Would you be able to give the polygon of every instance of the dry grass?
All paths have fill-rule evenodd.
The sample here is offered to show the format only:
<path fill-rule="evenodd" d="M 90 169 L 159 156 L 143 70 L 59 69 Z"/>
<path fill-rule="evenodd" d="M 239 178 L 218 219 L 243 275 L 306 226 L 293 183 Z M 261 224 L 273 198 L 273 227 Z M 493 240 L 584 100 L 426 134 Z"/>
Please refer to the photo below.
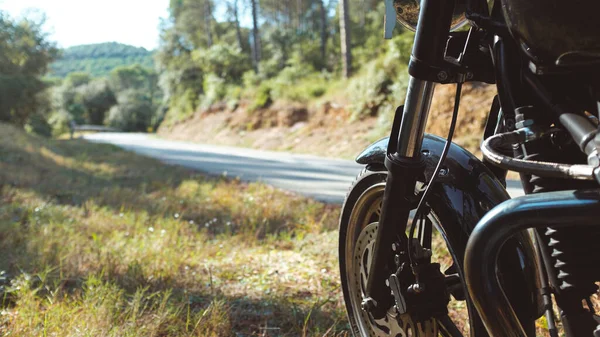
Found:
<path fill-rule="evenodd" d="M 46 140 L 27 135 L 9 126 L 0 124 L 0 291 L 0 334 L 14 336 L 345 336 L 349 334 L 341 296 L 337 263 L 337 233 L 335 227 L 340 209 L 259 184 L 246 184 L 233 180 L 211 178 L 122 151 L 110 145 L 89 144 L 79 140 Z M 462 329 L 467 317 L 463 302 L 453 301 L 449 312 Z M 435 249 L 436 259 L 449 266 L 447 250 Z M 442 247 L 441 237 L 436 237 L 435 247 Z M 545 323 L 541 319 L 538 332 L 543 333 Z"/>
<path fill-rule="evenodd" d="M 0 268 L 0 290 L 2 305 L 0 316 L 0 334 L 23 336 L 298 336 L 346 335 L 347 328 L 340 295 L 337 267 L 335 225 L 340 210 L 263 185 L 210 178 L 121 151 L 110 145 L 89 144 L 78 140 L 44 140 L 27 135 L 11 127 L 0 124 Z"/>

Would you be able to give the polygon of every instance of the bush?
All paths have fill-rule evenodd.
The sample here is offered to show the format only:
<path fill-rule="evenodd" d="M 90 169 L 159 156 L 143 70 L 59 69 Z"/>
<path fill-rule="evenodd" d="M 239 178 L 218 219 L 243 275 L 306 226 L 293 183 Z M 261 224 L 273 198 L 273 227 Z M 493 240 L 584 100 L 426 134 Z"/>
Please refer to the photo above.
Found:
<path fill-rule="evenodd" d="M 135 131 L 146 132 L 152 125 L 152 121 L 154 113 L 150 99 L 143 93 L 133 90 L 126 90 L 118 95 L 117 99 L 118 104 L 110 109 L 107 121 L 108 125 L 124 131 Z"/>
<path fill-rule="evenodd" d="M 51 127 L 53 136 L 59 136 L 66 133 L 70 132 L 70 126 L 71 116 L 67 111 L 63 110 L 59 110 L 52 113 L 48 119 L 48 122 Z"/>
<path fill-rule="evenodd" d="M 203 86 L 204 90 L 204 94 L 201 100 L 200 106 L 205 109 L 211 106 L 211 105 L 220 101 L 226 97 L 226 80 L 213 73 L 211 73 L 205 76 Z"/>
<path fill-rule="evenodd" d="M 223 43 L 213 45 L 207 49 L 201 49 L 195 50 L 192 54 L 193 61 L 199 64 L 205 73 L 211 73 L 227 82 L 232 83 L 239 82 L 245 72 L 251 69 L 251 63 L 248 55 L 242 52 L 239 47 L 236 47 Z"/>
<path fill-rule="evenodd" d="M 270 85 L 266 82 L 263 82 L 258 88 L 256 94 L 249 107 L 249 111 L 254 111 L 261 108 L 264 108 L 272 104 L 271 89 Z"/>
<path fill-rule="evenodd" d="M 232 111 L 236 109 L 238 107 L 240 99 L 241 99 L 243 88 L 240 86 L 232 85 L 230 85 L 226 87 L 226 93 L 225 97 L 227 106 L 228 109 Z"/>
<path fill-rule="evenodd" d="M 27 123 L 25 126 L 25 130 L 30 133 L 36 134 L 45 137 L 52 137 L 52 128 L 46 119 L 46 117 L 38 113 L 33 113 L 35 114 L 30 115 Z"/>
<path fill-rule="evenodd" d="M 302 79 L 306 78 L 310 73 L 311 69 L 297 62 L 293 62 L 284 68 L 272 81 L 272 94 L 274 99 L 288 99 L 294 101 L 298 100 L 299 97 L 295 97 L 292 93 Z"/>
<path fill-rule="evenodd" d="M 375 116 L 378 112 L 379 106 L 386 100 L 388 92 L 388 86 L 392 83 L 385 71 L 377 66 L 376 62 L 370 62 L 360 74 L 351 79 L 346 90 L 347 96 L 353 100 L 349 107 L 352 119 L 358 119 L 365 115 Z"/>

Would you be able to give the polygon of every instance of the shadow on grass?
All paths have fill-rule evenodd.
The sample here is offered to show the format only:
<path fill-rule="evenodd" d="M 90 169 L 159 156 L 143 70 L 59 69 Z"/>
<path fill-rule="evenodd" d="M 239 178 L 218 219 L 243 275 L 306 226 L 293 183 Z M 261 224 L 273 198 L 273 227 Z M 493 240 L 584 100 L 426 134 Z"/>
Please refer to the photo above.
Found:
<path fill-rule="evenodd" d="M 194 242 L 217 240 L 229 249 L 247 237 L 253 240 L 247 246 L 261 244 L 259 239 L 269 234 L 282 235 L 289 240 L 278 245 L 293 247 L 290 239 L 295 230 L 315 226 L 321 229 L 324 222 L 334 227 L 337 219 L 337 209 L 261 185 L 249 185 L 217 178 L 207 178 L 182 168 L 170 166 L 120 150 L 113 146 L 74 141 L 42 140 L 0 125 L 0 270 L 7 270 L 16 280 L 51 269 L 48 279 L 52 286 L 45 291 L 34 291 L 31 298 L 43 303 L 52 289 L 66 290 L 61 301 L 85 295 L 86 282 L 98 276 L 104 283 L 115 285 L 126 299 L 125 306 L 141 287 L 150 292 L 165 294 L 172 291 L 172 305 L 199 312 L 215 301 L 224 302 L 232 330 L 240 335 L 276 336 L 321 335 L 330 328 L 335 332 L 343 332 L 346 326 L 338 303 L 330 303 L 313 294 L 302 293 L 303 283 L 290 295 L 283 291 L 261 294 L 254 291 L 252 297 L 222 291 L 218 288 L 197 284 L 198 278 L 183 278 L 179 268 L 203 258 L 208 253 L 197 249 Z M 190 238 L 181 245 L 173 244 L 168 252 L 150 249 L 163 236 L 153 230 L 156 225 L 172 234 L 171 242 L 177 243 L 180 238 Z M 246 236 L 216 235 L 231 223 L 230 235 L 236 226 Z M 31 314 L 42 315 L 39 308 L 52 308 L 51 303 L 42 304 Z M 159 256 L 162 263 L 178 266 L 174 268 L 156 266 Z M 135 263 L 125 262 L 138 259 L 147 265 L 136 267 Z M 148 276 L 158 271 L 156 278 Z M 75 300 L 75 306 L 84 304 Z M 229 268 L 242 268 L 236 264 Z"/>
<path fill-rule="evenodd" d="M 69 141 L 59 140 L 44 144 L 33 144 L 33 148 L 4 144 L 0 145 L 0 186 L 5 185 L 32 190 L 45 199 L 61 204 L 80 206 L 90 199 L 100 199 L 103 206 L 150 211 L 157 210 L 157 201 L 148 197 L 152 192 L 163 189 L 175 189 L 183 180 L 197 177 L 191 171 L 162 164 L 153 160 L 136 156 L 122 151 L 111 145 L 88 144 L 80 140 Z M 135 198 L 106 198 L 113 190 L 138 194 Z"/>

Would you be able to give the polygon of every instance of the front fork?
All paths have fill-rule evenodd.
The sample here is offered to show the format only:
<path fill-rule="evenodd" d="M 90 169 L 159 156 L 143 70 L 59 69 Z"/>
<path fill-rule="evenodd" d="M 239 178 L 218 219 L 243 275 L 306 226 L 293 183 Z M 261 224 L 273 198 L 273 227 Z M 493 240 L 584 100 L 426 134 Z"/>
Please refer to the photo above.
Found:
<path fill-rule="evenodd" d="M 417 179 L 423 172 L 424 166 L 421 157 L 421 147 L 426 123 L 434 90 L 435 83 L 420 80 L 411 76 L 396 146 L 390 145 L 385 161 L 385 165 L 388 171 L 388 175 L 381 208 L 378 230 L 374 246 L 374 259 L 369 272 L 366 293 L 367 297 L 366 302 L 372 309 L 373 316 L 377 318 L 382 317 L 391 304 L 390 297 L 390 291 L 385 282 L 394 271 L 388 270 L 388 260 L 392 245 L 397 239 L 399 233 L 404 233 L 414 199 L 414 192 Z"/>
<path fill-rule="evenodd" d="M 414 197 L 414 192 L 417 179 L 423 173 L 424 167 L 421 155 L 421 146 L 435 86 L 435 82 L 422 80 L 411 75 L 404 107 L 396 112 L 401 115 L 400 127 L 395 121 L 390 140 L 397 139 L 396 143 L 390 141 L 385 161 L 388 174 L 382 205 L 377 235 L 375 239 L 373 261 L 370 267 L 366 289 L 366 297 L 362 305 L 376 318 L 382 318 L 391 304 L 390 290 L 385 283 L 391 273 L 395 273 L 387 268 L 392 245 L 400 233 L 405 233 Z M 422 0 L 419 21 L 416 32 L 411 61 L 434 66 L 443 62 L 445 45 L 447 39 L 454 6 L 454 0 Z"/>

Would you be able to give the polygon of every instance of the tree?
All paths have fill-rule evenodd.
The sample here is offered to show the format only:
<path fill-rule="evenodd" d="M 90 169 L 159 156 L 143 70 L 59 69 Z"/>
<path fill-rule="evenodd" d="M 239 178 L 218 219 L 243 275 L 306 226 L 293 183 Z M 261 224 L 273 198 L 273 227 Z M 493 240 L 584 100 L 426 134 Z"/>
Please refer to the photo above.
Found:
<path fill-rule="evenodd" d="M 211 19 L 212 21 L 212 6 L 210 1 L 208 0 L 204 0 L 204 14 L 205 26 L 205 30 L 207 37 L 207 46 L 210 47 L 213 45 L 213 39 L 211 29 L 212 31 Z"/>
<path fill-rule="evenodd" d="M 110 73 L 109 81 L 113 91 L 118 92 L 128 89 L 145 90 L 149 90 L 153 84 L 152 82 L 156 82 L 156 77 L 152 70 L 145 68 L 138 64 L 135 64 L 130 66 L 124 66 L 116 68 Z"/>
<path fill-rule="evenodd" d="M 122 92 L 117 95 L 118 104 L 111 108 L 107 120 L 109 125 L 124 131 L 140 131 L 145 132 L 152 124 L 152 119 L 155 111 L 152 106 L 148 95 L 140 91 L 130 89 Z"/>
<path fill-rule="evenodd" d="M 349 22 L 349 0 L 340 0 L 339 4 L 340 30 L 340 38 L 342 59 L 343 69 L 343 73 L 344 77 L 349 78 L 351 74 L 352 68 L 352 61 L 351 42 Z"/>
<path fill-rule="evenodd" d="M 106 113 L 111 107 L 117 103 L 114 93 L 109 87 L 108 82 L 104 79 L 98 79 L 80 87 L 78 91 L 81 94 L 83 103 L 86 111 L 85 116 L 87 122 L 96 125 L 103 125 Z"/>
<path fill-rule="evenodd" d="M 153 53 L 143 48 L 135 47 L 114 42 L 74 46 L 62 50 L 62 56 L 50 65 L 50 69 L 49 76 L 63 78 L 73 72 L 87 72 L 94 77 L 98 77 L 107 76 L 110 72 L 114 68 L 138 63 L 147 68 L 154 68 Z"/>
<path fill-rule="evenodd" d="M 25 126 L 30 115 L 36 111 L 42 103 L 37 98 L 46 86 L 40 77 L 45 73 L 50 62 L 56 58 L 58 51 L 54 43 L 47 40 L 47 36 L 43 31 L 44 18 L 37 22 L 26 18 L 18 21 L 13 20 L 0 10 L 0 121 L 8 121 L 20 126 Z"/>
<path fill-rule="evenodd" d="M 326 52 L 328 34 L 327 31 L 327 14 L 324 3 L 324 0 L 317 0 L 319 5 L 320 28 L 321 54 L 322 60 L 325 60 L 327 55 Z M 325 66 L 325 62 L 323 62 L 323 67 Z"/>
<path fill-rule="evenodd" d="M 252 14 L 253 27 L 252 56 L 255 72 L 258 72 L 259 68 L 259 64 L 261 57 L 260 37 L 259 33 L 258 20 L 258 5 L 257 0 L 251 0 Z"/>
<path fill-rule="evenodd" d="M 232 1 L 228 1 L 227 3 L 227 7 L 228 11 L 232 17 L 234 22 L 238 47 L 242 50 L 244 49 L 244 45 L 243 43 L 241 29 L 239 19 L 239 13 L 238 0 L 234 0 Z"/>

